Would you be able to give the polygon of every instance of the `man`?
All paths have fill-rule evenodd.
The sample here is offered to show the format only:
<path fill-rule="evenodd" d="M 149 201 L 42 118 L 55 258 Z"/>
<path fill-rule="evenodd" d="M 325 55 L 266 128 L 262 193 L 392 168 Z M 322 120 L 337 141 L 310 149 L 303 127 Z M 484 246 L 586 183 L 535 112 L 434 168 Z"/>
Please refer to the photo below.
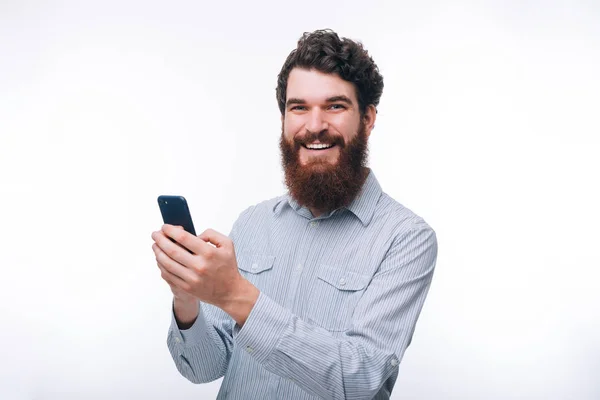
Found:
<path fill-rule="evenodd" d="M 163 280 L 168 282 L 174 295 L 172 323 L 166 341 L 178 371 L 193 383 L 209 382 L 224 376 L 218 399 L 388 399 L 398 375 L 398 366 L 409 343 L 431 282 L 437 255 L 437 236 L 424 220 L 383 193 L 372 171 L 366 167 L 367 141 L 376 121 L 376 112 L 384 82 L 374 62 L 361 45 L 328 30 L 305 33 L 287 59 L 278 77 L 277 95 L 282 121 L 280 148 L 288 194 L 249 207 L 236 219 L 229 237 L 209 229 L 197 237 L 169 224 L 153 234 L 153 247 Z"/>

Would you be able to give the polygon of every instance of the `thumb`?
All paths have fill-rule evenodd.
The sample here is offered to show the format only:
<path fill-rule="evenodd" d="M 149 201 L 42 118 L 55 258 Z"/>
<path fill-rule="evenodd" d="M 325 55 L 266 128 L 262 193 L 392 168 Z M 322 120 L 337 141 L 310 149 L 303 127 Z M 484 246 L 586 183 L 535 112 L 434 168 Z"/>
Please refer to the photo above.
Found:
<path fill-rule="evenodd" d="M 230 242 L 230 240 L 227 236 L 220 233 L 212 229 L 208 229 L 198 236 L 201 240 L 214 245 L 218 248 L 222 247 Z"/>

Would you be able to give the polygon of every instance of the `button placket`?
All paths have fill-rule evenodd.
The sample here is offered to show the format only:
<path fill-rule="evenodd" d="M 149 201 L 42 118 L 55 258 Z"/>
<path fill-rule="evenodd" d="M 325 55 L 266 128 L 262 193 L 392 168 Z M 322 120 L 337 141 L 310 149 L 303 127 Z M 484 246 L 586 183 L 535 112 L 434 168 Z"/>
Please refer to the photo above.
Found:
<path fill-rule="evenodd" d="M 286 295 L 285 306 L 295 312 L 298 306 L 297 302 L 302 300 L 303 294 L 298 295 L 298 288 L 302 281 L 302 277 L 305 271 L 309 271 L 309 262 L 310 250 L 318 230 L 311 234 L 309 232 L 317 226 L 319 222 L 316 220 L 312 220 L 305 226 L 306 231 L 308 234 L 304 236 L 304 240 L 298 244 L 298 253 L 303 254 L 303 258 L 292 269 L 290 276 L 291 281 Z"/>
<path fill-rule="evenodd" d="M 289 289 L 287 298 L 286 299 L 286 307 L 293 308 L 294 303 L 296 299 L 296 295 L 299 283 L 300 283 L 300 277 L 302 273 L 303 269 L 303 264 L 298 262 L 291 272 L 291 280 L 292 284 Z"/>

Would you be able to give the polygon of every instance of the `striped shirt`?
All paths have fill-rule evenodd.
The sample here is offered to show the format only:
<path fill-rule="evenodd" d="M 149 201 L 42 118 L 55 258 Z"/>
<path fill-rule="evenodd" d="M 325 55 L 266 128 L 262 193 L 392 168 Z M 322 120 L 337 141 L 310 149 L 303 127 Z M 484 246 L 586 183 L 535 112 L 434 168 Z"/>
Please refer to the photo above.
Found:
<path fill-rule="evenodd" d="M 350 206 L 316 217 L 287 194 L 262 202 L 243 211 L 233 226 L 230 237 L 233 241 L 240 273 L 261 291 L 258 299 L 242 328 L 230 316 L 215 306 L 202 303 L 200 314 L 190 329 L 179 330 L 173 314 L 167 340 L 168 348 L 179 372 L 191 382 L 206 383 L 224 376 L 217 399 L 361 399 L 388 399 L 398 375 L 398 366 L 411 339 L 431 282 L 437 256 L 437 239 L 434 231 L 424 220 L 383 192 L 371 170 L 361 190 Z"/>

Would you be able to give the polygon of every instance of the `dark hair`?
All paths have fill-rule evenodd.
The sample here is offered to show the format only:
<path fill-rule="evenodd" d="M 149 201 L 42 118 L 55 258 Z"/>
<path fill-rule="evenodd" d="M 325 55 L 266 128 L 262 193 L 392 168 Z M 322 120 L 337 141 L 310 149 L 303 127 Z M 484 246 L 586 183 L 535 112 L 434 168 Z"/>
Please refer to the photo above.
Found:
<path fill-rule="evenodd" d="M 379 72 L 378 67 L 360 42 L 356 42 L 346 38 L 341 38 L 333 31 L 329 29 L 305 32 L 298 42 L 297 47 L 288 56 L 278 76 L 276 95 L 280 111 L 284 116 L 288 78 L 292 69 L 296 67 L 308 69 L 315 69 L 324 73 L 332 73 L 336 74 L 346 81 L 353 83 L 355 87 L 361 115 L 365 113 L 367 106 L 372 104 L 377 108 L 383 89 L 383 78 Z"/>

